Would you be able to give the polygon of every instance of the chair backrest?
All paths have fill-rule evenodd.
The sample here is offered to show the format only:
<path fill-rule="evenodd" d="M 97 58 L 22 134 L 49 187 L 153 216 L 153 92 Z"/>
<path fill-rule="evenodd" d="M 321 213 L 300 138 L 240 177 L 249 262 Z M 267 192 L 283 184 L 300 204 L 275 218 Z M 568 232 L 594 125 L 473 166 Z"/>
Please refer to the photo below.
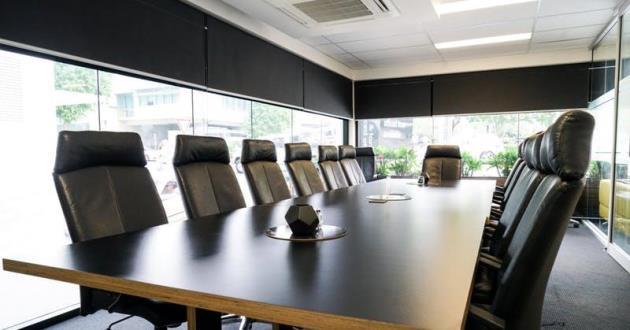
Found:
<path fill-rule="evenodd" d="M 356 149 L 356 160 L 364 175 L 365 179 L 369 182 L 375 179 L 376 171 L 376 160 L 374 152 L 372 147 L 361 147 Z"/>
<path fill-rule="evenodd" d="M 191 219 L 238 209 L 246 206 L 239 184 L 233 170 L 230 166 L 230 157 L 228 147 L 224 139 L 215 137 L 177 135 L 173 163 L 177 179 L 181 192 L 187 216 Z"/>
<path fill-rule="evenodd" d="M 285 146 L 285 162 L 295 188 L 299 196 L 303 196 L 325 191 L 325 185 L 315 165 L 312 161 L 312 154 L 310 145 L 307 143 L 287 143 Z"/>
<path fill-rule="evenodd" d="M 461 162 L 461 156 L 459 146 L 455 145 L 428 145 L 423 163 L 422 172 L 429 175 L 429 180 L 439 181 L 444 180 L 459 180 L 461 177 L 461 171 L 462 167 Z"/>
<path fill-rule="evenodd" d="M 514 187 L 512 196 L 506 203 L 493 236 L 492 242 L 490 248 L 490 253 L 495 256 L 502 258 L 504 255 L 524 212 L 528 205 L 534 192 L 538 187 L 545 175 L 541 173 L 542 169 L 540 159 L 540 143 L 543 137 L 542 133 L 537 133 L 527 138 L 524 142 L 525 147 L 524 160 L 526 165 Z"/>
<path fill-rule="evenodd" d="M 281 200 L 291 198 L 291 194 L 281 169 L 277 163 L 276 149 L 272 141 L 264 140 L 245 139 L 243 142 L 241 161 L 254 201 L 256 205 L 272 203 Z"/>
<path fill-rule="evenodd" d="M 143 146 L 139 135 L 135 133 L 84 131 L 77 132 L 63 131 L 59 133 L 53 177 L 57 192 L 71 238 L 75 242 L 82 241 L 129 232 L 167 223 L 167 218 L 155 185 L 147 168 Z"/>
<path fill-rule="evenodd" d="M 585 184 L 583 177 L 588 169 L 594 120 L 589 113 L 579 110 L 573 110 L 563 114 L 545 131 L 540 148 L 540 165 L 545 175 L 532 197 L 509 245 L 499 275 L 498 288 L 491 307 L 491 312 L 505 320 L 507 329 L 538 329 L 541 325 L 541 315 L 547 281 L 569 221 Z"/>
<path fill-rule="evenodd" d="M 340 163 L 348 182 L 351 186 L 353 185 L 357 185 L 362 183 L 366 183 L 366 179 L 356 159 L 356 151 L 354 147 L 350 145 L 340 145 L 339 148 L 339 155 Z"/>
<path fill-rule="evenodd" d="M 318 147 L 319 159 L 319 165 L 322 171 L 322 174 L 325 180 L 328 190 L 332 190 L 342 188 L 349 187 L 349 184 L 338 160 L 338 151 L 336 146 L 327 146 L 321 145 Z"/>
<path fill-rule="evenodd" d="M 510 197 L 510 196 L 522 172 L 526 165 L 523 159 L 524 157 L 524 152 L 523 150 L 524 146 L 524 142 L 520 142 L 518 149 L 518 157 L 509 174 L 504 184 L 504 192 L 503 199 L 504 205 Z"/>

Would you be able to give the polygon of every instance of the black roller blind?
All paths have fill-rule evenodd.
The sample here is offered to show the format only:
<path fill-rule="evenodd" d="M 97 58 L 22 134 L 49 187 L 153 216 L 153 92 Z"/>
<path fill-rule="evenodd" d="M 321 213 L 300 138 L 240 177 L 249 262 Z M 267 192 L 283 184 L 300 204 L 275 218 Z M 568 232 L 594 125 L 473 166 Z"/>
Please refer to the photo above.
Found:
<path fill-rule="evenodd" d="M 338 74 L 305 60 L 304 63 L 304 107 L 309 109 L 347 118 L 352 118 L 352 81 Z"/>
<path fill-rule="evenodd" d="M 0 38 L 136 70 L 197 84 L 205 84 L 205 43 L 204 14 L 184 4 L 174 0 L 105 0 L 101 1 L 69 0 L 2 0 L 0 4 Z"/>
<path fill-rule="evenodd" d="M 589 95 L 588 62 L 579 64 L 560 65 L 453 74 L 434 76 L 433 97 L 433 115 L 439 115 L 498 112 L 583 108 L 587 107 L 588 93 Z"/>
<path fill-rule="evenodd" d="M 303 80 L 302 76 L 303 62 L 301 58 L 252 35 L 212 17 L 208 17 L 208 87 L 297 106 L 303 106 Z"/>
<path fill-rule="evenodd" d="M 361 81 L 355 83 L 355 115 L 357 119 L 429 116 L 431 115 L 431 79 L 428 77 L 417 77 L 413 78 L 407 78 Z"/>

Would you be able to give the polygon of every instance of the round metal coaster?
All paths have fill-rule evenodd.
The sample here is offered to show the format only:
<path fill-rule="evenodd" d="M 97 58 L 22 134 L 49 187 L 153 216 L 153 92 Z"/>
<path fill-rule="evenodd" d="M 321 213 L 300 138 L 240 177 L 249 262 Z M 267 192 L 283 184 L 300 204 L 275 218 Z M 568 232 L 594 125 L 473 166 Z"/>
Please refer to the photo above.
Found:
<path fill-rule="evenodd" d="M 405 194 L 386 194 L 382 195 L 373 195 L 367 196 L 367 199 L 371 201 L 399 201 L 410 200 L 411 198 L 409 195 Z"/>
<path fill-rule="evenodd" d="M 319 227 L 316 233 L 312 236 L 295 236 L 288 225 L 281 226 L 275 227 L 270 228 L 265 231 L 265 235 L 272 238 L 276 239 L 292 241 L 303 242 L 307 242 L 329 240 L 340 238 L 346 235 L 347 232 L 345 228 L 329 225 L 323 225 Z"/>

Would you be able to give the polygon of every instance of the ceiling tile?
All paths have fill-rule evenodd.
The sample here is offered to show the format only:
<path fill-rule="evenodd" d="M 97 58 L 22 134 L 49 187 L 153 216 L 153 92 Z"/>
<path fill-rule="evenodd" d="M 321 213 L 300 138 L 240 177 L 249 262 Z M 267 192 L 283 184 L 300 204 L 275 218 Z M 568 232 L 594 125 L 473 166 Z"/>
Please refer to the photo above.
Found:
<path fill-rule="evenodd" d="M 333 54 L 343 54 L 347 52 L 345 51 L 334 44 L 326 44 L 322 45 L 319 45 L 314 47 L 323 53 L 328 55 Z"/>
<path fill-rule="evenodd" d="M 531 43 L 530 48 L 530 52 L 540 52 L 545 51 L 566 49 L 581 48 L 587 49 L 589 47 L 593 40 L 592 38 L 583 38 L 579 39 L 565 40 L 560 41 L 544 42 L 535 42 Z"/>
<path fill-rule="evenodd" d="M 604 9 L 610 9 L 615 7 L 624 0 L 540 0 L 540 4 L 539 15 L 542 16 L 554 15 L 590 11 Z"/>
<path fill-rule="evenodd" d="M 390 59 L 412 58 L 425 59 L 439 58 L 439 55 L 436 51 L 433 46 L 417 46 L 413 47 L 401 48 L 374 51 L 366 52 L 354 53 L 353 55 L 363 61 Z"/>
<path fill-rule="evenodd" d="M 527 33 L 532 31 L 532 27 L 534 23 L 534 19 L 532 19 L 518 21 L 501 23 L 496 24 L 472 27 L 464 29 L 450 30 L 442 30 L 430 31 L 428 32 L 432 40 L 436 43 L 462 40 L 488 37 L 521 33 Z"/>
<path fill-rule="evenodd" d="M 391 58 L 377 59 L 366 61 L 366 64 L 370 67 L 374 68 L 383 67 L 391 67 L 408 66 L 416 64 L 436 62 L 442 61 L 440 57 L 425 58 L 411 57 L 408 58 Z"/>
<path fill-rule="evenodd" d="M 609 9 L 602 10 L 579 13 L 544 17 L 538 18 L 535 25 L 535 31 L 540 31 L 556 29 L 567 28 L 591 25 L 606 24 L 610 21 L 613 16 L 613 11 Z"/>
<path fill-rule="evenodd" d="M 427 36 L 424 34 L 415 34 L 411 35 L 402 35 L 392 36 L 385 38 L 372 39 L 366 40 L 338 43 L 337 45 L 341 48 L 349 52 L 360 52 L 385 49 L 408 47 L 423 45 L 427 45 L 431 43 Z"/>
<path fill-rule="evenodd" d="M 301 40 L 306 43 L 312 46 L 322 45 L 325 44 L 329 44 L 330 42 L 329 40 L 322 36 L 315 36 L 311 37 L 306 37 L 299 40 Z"/>
<path fill-rule="evenodd" d="M 565 40 L 585 38 L 589 38 L 592 40 L 601 32 L 605 25 L 594 25 L 588 26 L 578 27 L 566 29 L 552 30 L 539 32 L 535 32 L 532 38 L 532 42 L 545 42 Z"/>
<path fill-rule="evenodd" d="M 343 33 L 330 34 L 326 34 L 325 37 L 332 42 L 338 43 L 371 39 L 400 35 L 411 34 L 416 34 L 422 32 L 421 24 L 418 22 L 415 24 L 407 24 L 397 25 L 393 24 L 389 25 L 385 25 L 373 24 L 372 28 Z"/>

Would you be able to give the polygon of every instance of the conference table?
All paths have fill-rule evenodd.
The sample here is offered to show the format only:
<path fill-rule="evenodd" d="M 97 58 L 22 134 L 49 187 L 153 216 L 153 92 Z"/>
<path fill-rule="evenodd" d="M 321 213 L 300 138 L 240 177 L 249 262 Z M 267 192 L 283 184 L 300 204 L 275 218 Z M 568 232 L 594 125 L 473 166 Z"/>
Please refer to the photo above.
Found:
<path fill-rule="evenodd" d="M 241 315 L 257 320 L 309 328 L 371 328 L 459 329 L 464 327 L 485 220 L 490 210 L 495 180 L 466 180 L 442 182 L 440 186 L 418 186 L 408 179 L 384 179 L 356 186 L 190 220 L 154 227 L 144 230 L 63 246 L 29 247 L 2 260 L 5 270 L 188 306 L 189 329 L 194 329 L 198 312 L 204 310 Z M 308 203 L 321 210 L 324 224 L 344 227 L 348 233 L 342 238 L 317 242 L 296 242 L 274 239 L 264 235 L 267 228 L 285 224 L 284 214 L 293 203 Z M 411 200 L 376 203 L 368 202 L 367 195 L 405 193 Z"/>

